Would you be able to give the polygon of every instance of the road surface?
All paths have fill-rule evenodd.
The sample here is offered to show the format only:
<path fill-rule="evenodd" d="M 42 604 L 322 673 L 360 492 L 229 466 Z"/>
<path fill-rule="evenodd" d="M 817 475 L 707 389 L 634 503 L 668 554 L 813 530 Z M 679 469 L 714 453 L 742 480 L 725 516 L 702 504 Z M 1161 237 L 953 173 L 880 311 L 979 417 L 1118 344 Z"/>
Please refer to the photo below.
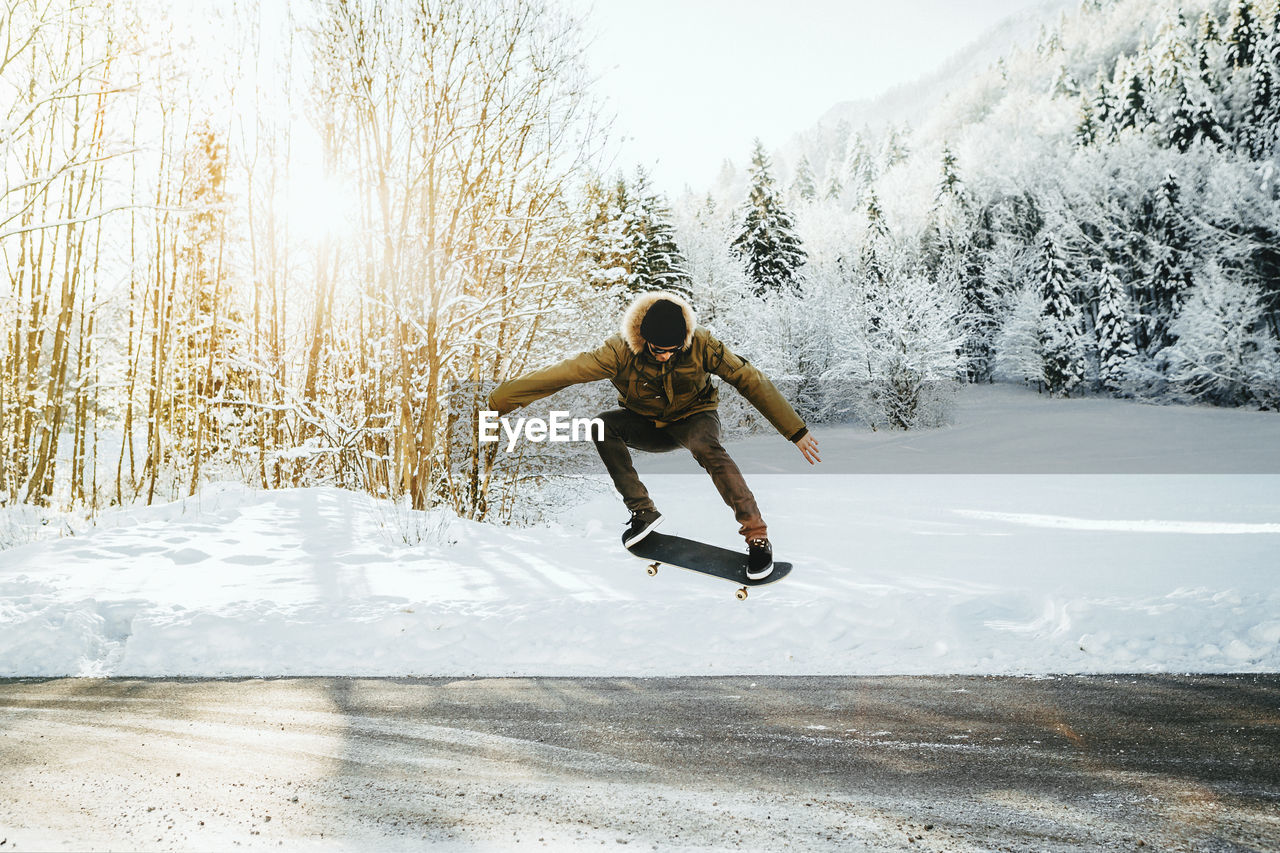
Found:
<path fill-rule="evenodd" d="M 425 840 L 449 849 L 1026 850 L 1280 851 L 1280 676 L 556 679 L 0 680 L 0 853 L 12 850 L 420 849 Z"/>

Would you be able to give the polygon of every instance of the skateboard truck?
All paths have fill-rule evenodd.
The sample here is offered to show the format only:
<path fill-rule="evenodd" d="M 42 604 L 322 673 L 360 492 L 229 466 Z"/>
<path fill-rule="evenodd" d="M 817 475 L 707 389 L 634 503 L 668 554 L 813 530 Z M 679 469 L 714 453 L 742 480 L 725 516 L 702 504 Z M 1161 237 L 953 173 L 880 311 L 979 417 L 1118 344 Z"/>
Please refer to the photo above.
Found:
<path fill-rule="evenodd" d="M 649 576 L 656 576 L 656 575 L 661 564 L 660 562 L 653 562 L 647 567 L 646 571 Z M 748 596 L 748 589 L 744 586 L 736 591 L 735 595 L 738 600 L 746 600 Z"/>

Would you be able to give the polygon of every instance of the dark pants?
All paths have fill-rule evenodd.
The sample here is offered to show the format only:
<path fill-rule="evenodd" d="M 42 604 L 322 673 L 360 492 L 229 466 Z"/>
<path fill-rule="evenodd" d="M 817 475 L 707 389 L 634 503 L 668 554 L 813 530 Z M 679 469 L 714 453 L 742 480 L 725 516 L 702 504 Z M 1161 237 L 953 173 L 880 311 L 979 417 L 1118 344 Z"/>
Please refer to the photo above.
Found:
<path fill-rule="evenodd" d="M 754 498 L 739 469 L 720 442 L 720 420 L 714 411 L 698 413 L 660 428 L 647 418 L 624 408 L 603 412 L 598 416 L 604 423 L 604 438 L 595 442 L 600 456 L 627 508 L 632 511 L 651 510 L 655 508 L 633 465 L 628 447 L 650 452 L 666 452 L 681 446 L 687 448 L 709 475 L 726 504 L 734 510 L 742 535 L 748 539 L 767 536 L 767 529 Z"/>

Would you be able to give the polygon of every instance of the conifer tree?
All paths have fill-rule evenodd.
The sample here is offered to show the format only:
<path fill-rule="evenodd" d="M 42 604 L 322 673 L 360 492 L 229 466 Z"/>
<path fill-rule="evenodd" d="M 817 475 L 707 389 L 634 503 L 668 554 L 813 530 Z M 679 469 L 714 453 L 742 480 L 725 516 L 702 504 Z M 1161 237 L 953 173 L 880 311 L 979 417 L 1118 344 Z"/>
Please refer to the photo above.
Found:
<path fill-rule="evenodd" d="M 1042 297 L 1042 306 L 1039 336 L 1044 366 L 1044 379 L 1051 394 L 1069 395 L 1084 379 L 1085 362 L 1081 319 L 1077 308 L 1071 298 L 1067 278 L 1067 266 L 1051 233 L 1046 230 L 1040 244 L 1037 271 Z"/>
<path fill-rule="evenodd" d="M 1187 40 L 1186 23 L 1181 12 L 1171 17 L 1166 18 L 1159 32 L 1154 61 L 1150 79 L 1156 92 L 1172 92 L 1177 88 L 1178 82 L 1190 72 L 1190 47 Z"/>
<path fill-rule="evenodd" d="M 1175 96 L 1175 104 L 1168 117 L 1166 134 L 1169 144 L 1181 152 L 1186 152 L 1194 142 L 1197 136 L 1197 126 L 1195 108 L 1190 102 L 1190 97 L 1184 82 L 1180 80 Z"/>
<path fill-rule="evenodd" d="M 1124 288 L 1109 266 L 1104 266 L 1099 287 L 1099 299 L 1096 327 L 1098 354 L 1098 379 L 1103 388 L 1112 391 L 1123 390 L 1128 378 L 1129 362 L 1136 354 L 1128 311 L 1125 302 Z"/>
<path fill-rule="evenodd" d="M 595 287 L 603 289 L 626 284 L 635 262 L 631 232 L 623 210 L 628 204 L 628 193 L 625 180 L 620 177 L 608 190 L 598 181 L 589 182 L 586 191 L 587 218 L 585 225 L 586 234 L 580 256 L 583 277 Z"/>
<path fill-rule="evenodd" d="M 1261 49 L 1263 55 L 1270 59 L 1273 66 L 1273 70 L 1280 71 L 1280 4 L 1273 4 L 1272 17 L 1272 26 L 1270 32 L 1267 34 Z"/>
<path fill-rule="evenodd" d="M 962 200 L 964 193 L 964 188 L 957 169 L 957 160 L 949 145 L 944 144 L 941 159 L 941 176 L 935 195 L 935 206 L 947 199 Z"/>
<path fill-rule="evenodd" d="M 1185 294 L 1192 285 L 1191 262 L 1191 237 L 1181 205 L 1179 180 L 1175 174 L 1168 173 L 1156 193 L 1150 233 L 1151 251 L 1153 259 L 1152 269 L 1145 288 L 1145 304 L 1141 306 L 1144 315 L 1145 339 L 1144 343 L 1149 352 L 1154 352 L 1170 344 L 1169 323 L 1179 311 Z"/>
<path fill-rule="evenodd" d="M 1110 86 L 1100 70 L 1095 77 L 1094 89 L 1092 97 L 1091 110 L 1097 127 L 1095 141 L 1115 138 L 1119 107 Z"/>
<path fill-rule="evenodd" d="M 1226 41 L 1226 60 L 1229 68 L 1243 68 L 1249 66 L 1254 62 L 1259 34 L 1258 23 L 1250 0 L 1236 0 L 1231 15 L 1231 29 Z"/>
<path fill-rule="evenodd" d="M 1250 82 L 1250 103 L 1243 130 L 1245 147 L 1252 159 L 1259 160 L 1267 159 L 1274 149 L 1278 122 L 1280 122 L 1280 101 L 1277 97 L 1274 75 L 1270 59 L 1260 55 L 1253 66 Z"/>
<path fill-rule="evenodd" d="M 1210 48 L 1209 43 L 1202 41 L 1197 48 L 1197 71 L 1200 79 L 1211 91 L 1215 86 L 1215 77 L 1213 71 L 1213 62 L 1209 52 Z"/>
<path fill-rule="evenodd" d="M 639 168 L 632 182 L 620 176 L 610 190 L 606 192 L 597 181 L 587 188 L 587 233 L 582 254 L 583 276 L 595 286 L 606 289 L 617 286 L 623 288 L 622 299 L 638 291 L 668 289 L 688 296 L 690 280 L 686 261 L 675 240 L 671 211 L 665 201 L 652 190 L 646 173 Z"/>
<path fill-rule="evenodd" d="M 937 273 L 945 257 L 950 255 L 959 263 L 969 241 L 969 200 L 958 170 L 956 157 L 948 145 L 944 144 L 942 152 L 940 175 L 928 221 L 922 240 L 926 262 L 933 273 Z M 869 208 L 867 218 L 871 221 L 872 212 Z M 882 214 L 877 210 L 875 215 L 882 220 Z"/>
<path fill-rule="evenodd" d="M 686 260 L 676 242 L 671 210 L 665 200 L 651 188 L 647 174 L 642 170 L 638 170 L 632 192 L 633 208 L 631 213 L 633 252 L 634 261 L 628 283 L 631 291 L 671 290 L 691 299 L 691 278 Z"/>
<path fill-rule="evenodd" d="M 1197 140 L 1206 140 L 1220 147 L 1224 144 L 1225 135 L 1210 106 L 1204 100 L 1193 102 L 1185 81 L 1179 78 L 1174 96 L 1174 103 L 1166 119 L 1166 136 L 1169 144 L 1185 154 Z"/>
<path fill-rule="evenodd" d="M 1098 137 L 1098 130 L 1095 122 L 1092 102 L 1087 98 L 1082 98 L 1080 102 L 1079 115 L 1075 130 L 1075 141 L 1077 146 L 1086 147 L 1096 144 Z"/>
<path fill-rule="evenodd" d="M 1128 78 L 1123 99 L 1121 103 L 1118 119 L 1118 125 L 1120 129 L 1136 128 L 1140 130 L 1146 127 L 1149 121 L 1148 88 L 1143 79 L 1143 75 L 1135 68 Z"/>
<path fill-rule="evenodd" d="M 886 270 L 882 256 L 885 243 L 888 237 L 888 227 L 874 187 L 868 189 L 865 210 L 867 229 L 860 258 L 860 266 L 864 275 L 874 283 L 883 283 L 886 277 Z"/>
<path fill-rule="evenodd" d="M 829 177 L 824 195 L 825 198 L 831 200 L 839 200 L 844 191 L 844 187 L 840 179 L 839 173 L 833 170 Z"/>
<path fill-rule="evenodd" d="M 875 169 L 874 158 L 868 149 L 866 143 L 861 134 L 855 133 L 850 137 L 845 156 L 841 169 L 845 185 L 860 196 L 862 187 L 875 178 Z"/>
<path fill-rule="evenodd" d="M 1272 14 L 1272 28 L 1264 40 L 1261 50 L 1263 61 L 1269 62 L 1269 95 L 1264 106 L 1259 106 L 1259 99 L 1255 98 L 1255 107 L 1258 113 L 1258 127 L 1268 129 L 1270 133 L 1263 131 L 1262 140 L 1265 152 L 1262 157 L 1269 156 L 1275 152 L 1280 141 L 1280 83 L 1276 80 L 1280 72 L 1280 5 L 1276 5 Z"/>
<path fill-rule="evenodd" d="M 1051 87 L 1051 91 L 1054 97 L 1070 97 L 1080 94 L 1080 86 L 1065 64 L 1060 64 Z"/>
<path fill-rule="evenodd" d="M 770 162 L 761 142 L 757 138 L 749 171 L 750 187 L 741 230 L 731 244 L 734 254 L 744 262 L 755 293 L 759 297 L 766 294 L 798 289 L 797 273 L 807 258 L 795 232 L 793 218 L 781 203 L 770 170 Z"/>
<path fill-rule="evenodd" d="M 1199 27 L 1199 41 L 1202 45 L 1215 44 L 1220 44 L 1221 40 L 1218 23 L 1217 19 L 1211 11 L 1206 10 L 1201 17 Z"/>
<path fill-rule="evenodd" d="M 906 140 L 907 132 L 905 128 L 899 128 L 895 126 L 890 126 L 886 134 L 882 150 L 883 169 L 887 170 L 900 163 L 904 162 L 907 158 L 909 151 Z"/>
<path fill-rule="evenodd" d="M 807 156 L 802 156 L 797 166 L 795 177 L 792 184 L 792 193 L 795 198 L 802 201 L 815 201 L 818 195 L 816 181 L 812 167 Z"/>

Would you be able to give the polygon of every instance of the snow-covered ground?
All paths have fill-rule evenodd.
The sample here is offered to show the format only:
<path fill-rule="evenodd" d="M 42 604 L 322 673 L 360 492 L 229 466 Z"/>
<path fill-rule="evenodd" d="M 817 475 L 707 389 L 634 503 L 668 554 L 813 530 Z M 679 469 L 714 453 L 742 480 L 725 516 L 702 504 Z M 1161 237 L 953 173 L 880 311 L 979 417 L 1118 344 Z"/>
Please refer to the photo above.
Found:
<path fill-rule="evenodd" d="M 833 674 L 1274 671 L 1280 668 L 1280 473 L 1280 416 L 1249 412 L 1145 406 L 1114 400 L 1061 401 L 1010 388 L 966 389 L 953 427 L 909 435 L 840 428 L 820 429 L 824 465 L 811 471 L 779 437 L 759 436 L 730 447 L 735 454 L 776 459 L 787 473 L 750 475 L 779 558 L 797 565 L 792 576 L 739 602 L 728 583 L 667 567 L 654 578 L 616 543 L 626 511 L 607 489 L 564 512 L 559 523 L 531 529 L 507 529 L 441 518 L 439 534 L 416 546 L 403 542 L 404 514 L 362 495 L 324 488 L 269 492 L 222 485 L 181 503 L 116 511 L 80 535 L 29 544 L 0 554 L 0 675 L 513 675 Z M 645 458 L 640 466 L 671 531 L 736 547 L 735 524 L 706 477 L 684 453 Z M 1042 473 L 1125 469 L 1116 459 L 1168 459 L 1169 470 L 1271 473 Z M 877 457 L 883 473 L 846 473 Z M 960 470 L 1000 473 L 903 473 Z"/>

